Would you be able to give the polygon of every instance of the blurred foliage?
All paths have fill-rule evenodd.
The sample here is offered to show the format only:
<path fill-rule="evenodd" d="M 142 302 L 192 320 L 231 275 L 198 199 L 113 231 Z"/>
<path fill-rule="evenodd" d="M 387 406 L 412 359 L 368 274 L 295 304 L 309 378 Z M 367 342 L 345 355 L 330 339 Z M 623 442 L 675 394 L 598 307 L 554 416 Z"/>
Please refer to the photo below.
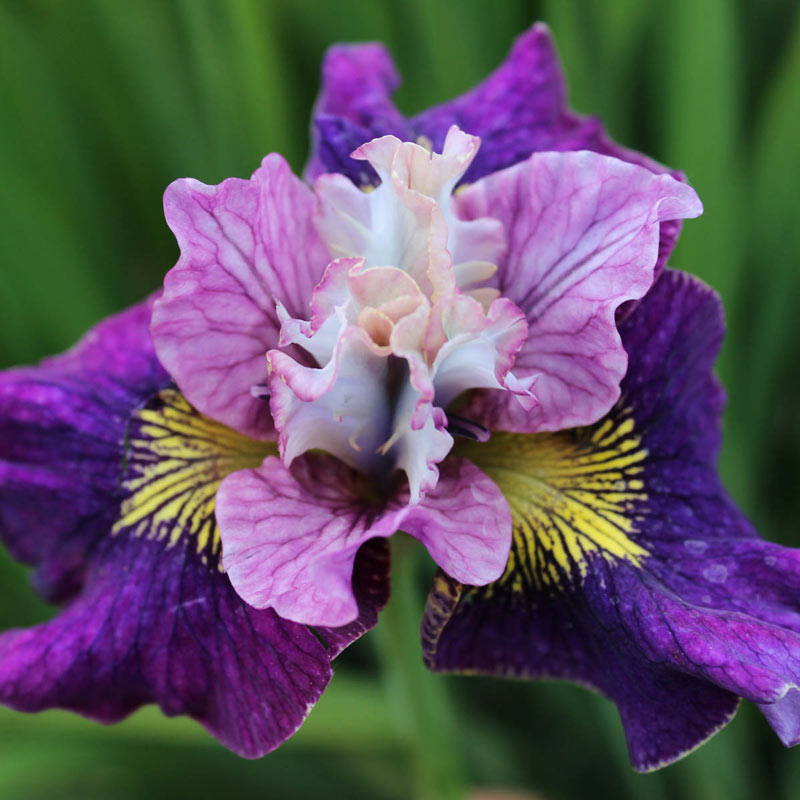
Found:
<path fill-rule="evenodd" d="M 308 120 L 323 51 L 331 42 L 379 39 L 391 48 L 405 81 L 397 102 L 410 113 L 473 86 L 503 58 L 513 38 L 537 18 L 550 23 L 565 62 L 574 108 L 604 117 L 614 138 L 685 171 L 706 205 L 705 216 L 688 224 L 671 263 L 699 275 L 722 292 L 730 328 L 719 369 L 730 396 L 722 470 L 731 492 L 768 538 L 797 546 L 800 337 L 796 335 L 800 245 L 800 145 L 800 10 L 792 0 L 635 0 L 527 2 L 344 0 L 4 0 L 0 1 L 0 252 L 0 366 L 32 361 L 70 345 L 89 325 L 155 289 L 177 253 L 161 214 L 161 193 L 173 178 L 190 175 L 212 184 L 229 175 L 248 176 L 266 151 L 281 151 L 298 170 L 307 156 Z M 0 709 L 0 797 L 18 800 L 165 797 L 175 796 L 409 798 L 412 765 L 459 764 L 464 784 L 528 788 L 547 798 L 796 798 L 800 792 L 800 753 L 785 752 L 752 707 L 710 743 L 672 768 L 643 777 L 630 772 L 617 713 L 607 701 L 577 687 L 423 675 L 415 632 L 425 593 L 420 579 L 418 607 L 389 610 L 404 627 L 403 646 L 376 632 L 344 654 L 332 686 L 298 735 L 279 751 L 257 762 L 239 761 L 188 720 L 167 720 L 151 707 L 111 730 L 58 711 L 31 718 Z M 24 569 L 3 560 L 2 627 L 32 623 L 50 612 L 29 590 Z M 394 667 L 383 659 L 393 652 L 404 662 Z"/>

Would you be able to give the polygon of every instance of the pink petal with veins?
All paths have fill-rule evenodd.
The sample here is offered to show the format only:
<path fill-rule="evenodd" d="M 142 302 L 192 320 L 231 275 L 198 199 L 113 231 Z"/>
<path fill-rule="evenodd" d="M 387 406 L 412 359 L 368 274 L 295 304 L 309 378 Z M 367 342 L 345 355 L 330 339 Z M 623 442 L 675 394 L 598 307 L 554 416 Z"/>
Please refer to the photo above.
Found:
<path fill-rule="evenodd" d="M 659 246 L 659 229 L 663 221 L 699 216 L 703 208 L 693 189 L 665 174 L 657 175 L 644 168 L 586 151 L 570 153 L 539 153 L 523 163 L 494 174 L 465 189 L 456 197 L 458 212 L 466 219 L 491 215 L 503 224 L 509 249 L 491 283 L 525 313 L 529 327 L 528 338 L 514 362 L 514 374 L 522 381 L 534 381 L 538 404 L 527 410 L 507 393 L 482 393 L 464 413 L 491 428 L 521 432 L 556 430 L 593 423 L 610 409 L 619 396 L 619 386 L 627 367 L 627 357 L 616 328 L 615 311 L 624 301 L 641 298 L 652 284 Z"/>
<path fill-rule="evenodd" d="M 409 505 L 407 496 L 402 493 L 383 504 L 365 504 L 358 476 L 339 462 L 326 456 L 305 456 L 290 471 L 276 458 L 268 457 L 260 468 L 231 473 L 223 482 L 217 494 L 216 511 L 223 543 L 223 564 L 238 595 L 255 608 L 272 608 L 282 617 L 305 624 L 335 627 L 354 621 L 358 611 L 352 587 L 353 562 L 359 546 L 370 538 L 387 537 L 401 529 L 422 541 L 440 567 L 462 583 L 482 585 L 498 578 L 505 568 L 511 541 L 511 517 L 507 502 L 491 479 L 465 459 L 453 459 L 442 466 L 439 483 L 419 505 Z"/>
<path fill-rule="evenodd" d="M 178 239 L 182 257 L 165 278 L 163 295 L 155 304 L 151 329 L 156 352 L 188 400 L 203 413 L 253 438 L 272 439 L 275 435 L 268 404 L 250 394 L 253 386 L 267 382 L 266 351 L 278 345 L 279 322 L 275 302 L 281 302 L 293 318 L 305 315 L 311 293 L 329 259 L 327 250 L 311 222 L 315 201 L 311 191 L 292 174 L 284 159 L 274 154 L 267 156 L 250 180 L 232 178 L 212 187 L 191 179 L 178 180 L 168 187 L 164 200 L 167 221 Z"/>

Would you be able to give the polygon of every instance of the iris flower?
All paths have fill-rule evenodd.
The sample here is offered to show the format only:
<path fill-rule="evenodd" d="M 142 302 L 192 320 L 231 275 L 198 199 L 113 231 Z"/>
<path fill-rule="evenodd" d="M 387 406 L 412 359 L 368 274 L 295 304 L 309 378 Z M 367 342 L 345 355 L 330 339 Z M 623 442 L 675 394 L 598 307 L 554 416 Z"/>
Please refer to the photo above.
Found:
<path fill-rule="evenodd" d="M 247 180 L 231 178 L 216 186 L 180 179 L 165 192 L 165 214 L 182 250 L 160 293 L 101 324 L 71 351 L 34 367 L 7 371 L 0 382 L 0 534 L 15 557 L 35 566 L 34 583 L 44 597 L 65 607 L 50 623 L 0 635 L 0 700 L 19 710 L 66 707 L 108 723 L 151 701 L 170 714 L 190 714 L 235 752 L 254 757 L 273 749 L 296 730 L 330 679 L 335 655 L 375 624 L 389 593 L 386 538 L 401 529 L 422 541 L 440 568 L 422 625 L 425 661 L 433 670 L 572 679 L 592 686 L 618 703 L 636 769 L 668 764 L 729 721 L 741 697 L 755 701 L 784 741 L 796 741 L 800 619 L 793 603 L 800 577 L 795 553 L 761 541 L 725 494 L 715 473 L 722 394 L 710 370 L 722 336 L 721 309 L 711 289 L 664 267 L 683 219 L 699 215 L 702 205 L 680 175 L 609 141 L 599 123 L 567 111 L 560 70 L 546 28 L 536 26 L 516 42 L 506 62 L 470 93 L 407 120 L 390 101 L 398 79 L 381 46 L 334 47 L 325 59 L 305 183 L 275 153 Z"/>

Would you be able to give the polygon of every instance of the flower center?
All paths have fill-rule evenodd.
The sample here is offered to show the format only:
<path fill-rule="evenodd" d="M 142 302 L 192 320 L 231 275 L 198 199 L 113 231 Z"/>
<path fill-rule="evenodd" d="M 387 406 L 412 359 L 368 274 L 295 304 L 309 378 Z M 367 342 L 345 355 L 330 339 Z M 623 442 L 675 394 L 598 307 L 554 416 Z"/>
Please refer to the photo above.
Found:
<path fill-rule="evenodd" d="M 324 175 L 314 184 L 319 200 L 317 227 L 334 257 L 312 295 L 309 321 L 291 318 L 281 306 L 277 309 L 282 322 L 280 346 L 300 345 L 316 360 L 318 367 L 304 366 L 281 350 L 269 351 L 271 406 L 279 436 L 280 451 L 285 463 L 309 449 L 325 449 L 359 470 L 378 474 L 399 468 L 408 476 L 412 503 L 437 483 L 439 463 L 453 446 L 445 410 L 460 393 L 470 389 L 511 390 L 528 408 L 536 402 L 526 385 L 522 385 L 509 370 L 528 332 L 524 314 L 494 288 L 478 286 L 492 276 L 505 245 L 501 223 L 489 218 L 467 221 L 457 218 L 451 194 L 477 152 L 480 140 L 452 126 L 440 155 L 390 136 L 375 139 L 354 151 L 353 158 L 370 161 L 382 183 L 370 193 L 360 190 L 342 175 Z"/>

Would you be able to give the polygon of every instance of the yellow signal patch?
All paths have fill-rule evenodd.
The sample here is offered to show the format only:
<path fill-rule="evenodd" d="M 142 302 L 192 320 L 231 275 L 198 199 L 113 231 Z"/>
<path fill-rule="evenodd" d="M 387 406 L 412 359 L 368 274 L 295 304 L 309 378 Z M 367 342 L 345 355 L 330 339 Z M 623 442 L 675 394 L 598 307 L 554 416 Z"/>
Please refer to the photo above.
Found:
<path fill-rule="evenodd" d="M 235 470 L 259 466 L 266 456 L 278 453 L 275 444 L 254 441 L 196 411 L 176 389 L 163 390 L 148 406 L 136 411 L 129 424 L 122 484 L 126 496 L 121 505 L 120 517 L 112 529 L 113 535 L 125 531 L 135 536 L 164 542 L 168 548 L 174 546 L 186 537 L 193 538 L 196 551 L 205 561 L 210 556 L 218 562 L 220 554 L 220 539 L 214 513 L 216 491 L 223 478 Z"/>
<path fill-rule="evenodd" d="M 513 518 L 513 543 L 506 571 L 497 583 L 482 590 L 490 595 L 496 585 L 521 591 L 527 586 L 539 588 L 558 585 L 566 580 L 580 580 L 586 573 L 591 556 L 601 556 L 611 561 L 624 559 L 638 566 L 648 552 L 631 538 L 636 524 L 635 503 L 647 499 L 642 478 L 647 454 L 636 432 L 633 419 L 628 412 L 617 419 L 609 417 L 595 427 L 532 435 L 497 433 L 486 443 L 469 442 L 459 446 L 457 453 L 470 459 L 496 482 L 509 503 Z"/>

